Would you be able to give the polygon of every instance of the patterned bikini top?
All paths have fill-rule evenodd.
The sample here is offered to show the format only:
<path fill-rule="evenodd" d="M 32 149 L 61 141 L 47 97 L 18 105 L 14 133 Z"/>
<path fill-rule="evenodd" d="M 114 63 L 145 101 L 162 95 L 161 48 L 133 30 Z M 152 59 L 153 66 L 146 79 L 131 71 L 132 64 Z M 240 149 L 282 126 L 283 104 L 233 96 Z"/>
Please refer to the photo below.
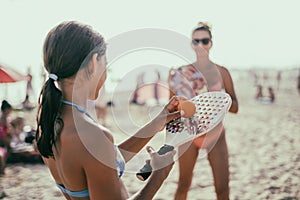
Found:
<path fill-rule="evenodd" d="M 222 79 L 220 78 L 212 84 L 209 84 L 205 77 L 201 72 L 191 65 L 186 65 L 188 66 L 183 66 L 176 69 L 172 68 L 169 73 L 169 78 L 168 80 L 169 86 L 171 90 L 175 95 L 184 96 L 189 99 L 193 98 L 193 97 L 198 95 L 201 93 L 209 91 L 220 91 L 224 90 L 223 87 Z M 219 72 L 217 70 L 216 76 L 220 76 Z"/>

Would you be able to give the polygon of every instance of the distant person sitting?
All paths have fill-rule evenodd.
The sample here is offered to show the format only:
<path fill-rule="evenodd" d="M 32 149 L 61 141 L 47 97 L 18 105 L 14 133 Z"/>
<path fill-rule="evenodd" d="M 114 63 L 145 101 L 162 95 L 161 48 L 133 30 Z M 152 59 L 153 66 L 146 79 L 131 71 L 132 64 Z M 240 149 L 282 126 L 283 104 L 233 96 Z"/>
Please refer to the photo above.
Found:
<path fill-rule="evenodd" d="M 9 138 L 9 146 L 7 162 L 9 163 L 24 162 L 31 162 L 29 163 L 37 162 L 41 162 L 41 158 L 38 152 L 35 151 L 32 142 L 33 138 L 32 137 L 34 136 L 32 131 L 30 127 L 29 126 L 25 126 L 25 119 L 21 117 L 17 117 L 11 122 L 11 126 Z"/>
<path fill-rule="evenodd" d="M 24 118 L 20 117 L 16 117 L 11 123 L 10 136 L 10 147 L 14 147 L 20 144 L 24 143 L 25 136 L 23 131 L 24 125 L 25 127 L 25 122 Z"/>
<path fill-rule="evenodd" d="M 2 103 L 1 107 L 0 124 L 0 139 L 3 139 L 7 135 L 9 127 L 10 127 L 10 116 L 9 116 L 12 110 L 12 106 L 5 100 L 3 100 Z"/>
<path fill-rule="evenodd" d="M 9 144 L 7 137 L 10 127 L 10 118 L 9 116 L 12 110 L 12 106 L 5 100 L 3 100 L 1 105 L 0 124 L 0 174 L 4 174 L 4 171 L 6 163 L 7 151 Z"/>
<path fill-rule="evenodd" d="M 260 85 L 258 85 L 257 88 L 257 92 L 256 97 L 255 97 L 257 101 L 264 103 L 273 103 L 275 100 L 275 95 L 274 91 L 272 87 L 268 87 L 268 95 L 266 96 L 263 95 L 263 87 Z"/>

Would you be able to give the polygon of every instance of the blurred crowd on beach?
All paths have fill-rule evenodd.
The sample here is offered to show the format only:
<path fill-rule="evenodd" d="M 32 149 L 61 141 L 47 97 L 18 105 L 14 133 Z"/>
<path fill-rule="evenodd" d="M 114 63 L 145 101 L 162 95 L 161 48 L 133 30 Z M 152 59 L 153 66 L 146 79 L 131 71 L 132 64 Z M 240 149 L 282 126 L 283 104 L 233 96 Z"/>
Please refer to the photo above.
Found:
<path fill-rule="evenodd" d="M 14 163 L 20 163 L 43 164 L 42 159 L 36 150 L 34 145 L 35 131 L 34 117 L 31 119 L 24 118 L 24 113 L 31 113 L 32 116 L 36 116 L 36 111 L 38 98 L 35 90 L 39 88 L 33 88 L 32 83 L 33 78 L 38 78 L 45 81 L 46 77 L 45 73 L 32 75 L 29 68 L 26 78 L 27 77 L 25 84 L 26 88 L 25 96 L 22 101 L 17 104 L 13 105 L 6 99 L 3 90 L 0 98 L 1 102 L 0 125 L 0 175 L 5 177 L 5 167 L 8 165 L 14 165 Z M 242 79 L 246 77 L 254 84 L 249 86 L 249 92 L 253 92 L 253 100 L 263 104 L 275 104 L 278 94 L 283 90 L 289 90 L 294 93 L 298 93 L 300 98 L 300 69 L 287 70 L 289 71 L 279 70 L 254 70 L 244 71 Z M 130 92 L 130 97 L 129 104 L 134 104 L 138 106 L 149 107 L 164 103 L 168 97 L 168 92 L 165 87 L 167 80 L 162 79 L 159 71 L 152 71 L 153 80 L 148 82 L 143 79 L 143 72 L 136 77 L 136 88 Z M 97 102 L 93 102 L 97 119 L 104 125 L 106 125 L 106 117 L 109 107 L 115 106 L 119 106 L 111 99 L 111 95 L 102 90 L 100 98 Z M 238 80 L 238 74 L 232 69 L 233 79 Z M 286 88 L 286 84 L 282 84 L 283 81 L 290 81 L 290 88 Z M 7 195 L 3 192 L 0 197 Z M 8 90 L 9 94 L 15 91 Z M 236 80 L 237 87 L 239 83 Z M 37 75 L 40 77 L 35 77 Z"/>

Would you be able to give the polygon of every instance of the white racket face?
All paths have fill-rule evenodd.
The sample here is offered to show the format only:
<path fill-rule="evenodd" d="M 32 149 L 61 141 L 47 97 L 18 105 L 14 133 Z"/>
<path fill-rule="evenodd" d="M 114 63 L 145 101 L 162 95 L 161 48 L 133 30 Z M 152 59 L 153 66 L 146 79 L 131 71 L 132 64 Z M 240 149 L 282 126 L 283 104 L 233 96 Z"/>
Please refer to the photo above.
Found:
<path fill-rule="evenodd" d="M 205 134 L 211 130 L 219 124 L 223 120 L 231 105 L 232 101 L 230 97 L 227 93 L 223 92 L 206 92 L 194 97 L 190 100 L 194 103 L 196 107 L 196 111 L 194 115 L 190 118 L 180 118 L 172 121 L 166 125 L 166 144 L 174 146 L 178 146 L 182 144 L 195 138 Z"/>

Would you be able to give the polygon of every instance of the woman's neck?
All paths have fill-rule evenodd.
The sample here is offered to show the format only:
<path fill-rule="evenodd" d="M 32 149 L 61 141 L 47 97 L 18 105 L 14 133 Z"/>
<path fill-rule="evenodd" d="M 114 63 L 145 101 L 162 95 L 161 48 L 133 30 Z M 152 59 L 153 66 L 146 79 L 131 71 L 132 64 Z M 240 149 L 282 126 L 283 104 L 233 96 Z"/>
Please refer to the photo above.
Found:
<path fill-rule="evenodd" d="M 198 63 L 205 62 L 210 62 L 210 59 L 209 54 L 205 54 L 207 55 L 200 55 L 202 56 L 198 55 L 197 58 L 196 62 L 200 62 Z"/>
<path fill-rule="evenodd" d="M 200 58 L 198 57 L 196 61 L 195 62 L 194 64 L 193 62 L 194 67 L 201 69 L 201 68 L 205 68 L 211 65 L 212 61 L 210 61 L 209 57 L 204 57 L 206 58 L 202 57 Z"/>
<path fill-rule="evenodd" d="M 76 104 L 84 108 L 88 107 L 87 106 L 88 94 L 88 88 L 86 88 L 85 84 L 76 84 L 76 88 L 74 85 L 73 82 L 64 82 L 60 84 L 60 87 L 62 91 L 63 96 L 63 100 L 64 100 L 75 103 Z"/>

